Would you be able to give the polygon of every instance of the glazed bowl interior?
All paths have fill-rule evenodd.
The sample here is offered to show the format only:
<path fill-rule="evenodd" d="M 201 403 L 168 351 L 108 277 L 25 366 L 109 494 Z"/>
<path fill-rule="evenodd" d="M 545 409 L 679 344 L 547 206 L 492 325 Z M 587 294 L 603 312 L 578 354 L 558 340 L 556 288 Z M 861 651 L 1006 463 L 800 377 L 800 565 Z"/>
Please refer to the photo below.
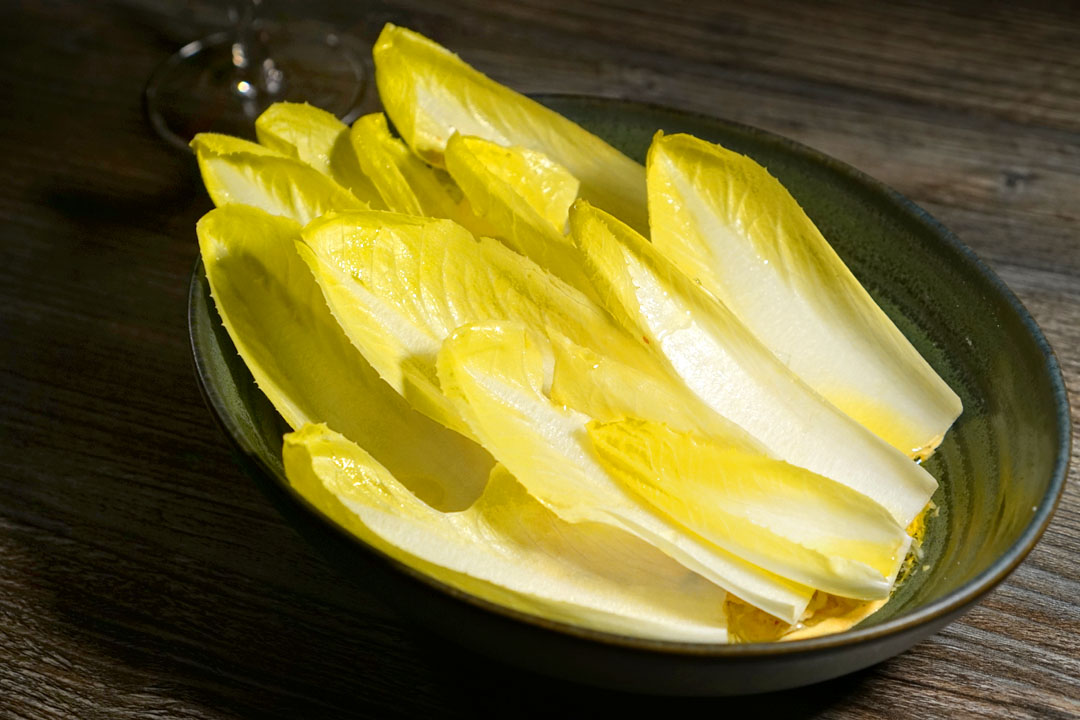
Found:
<path fill-rule="evenodd" d="M 1064 483 L 1070 436 L 1068 408 L 1059 368 L 1039 329 L 1012 293 L 951 233 L 903 197 L 840 162 L 772 134 L 720 120 L 629 102 L 565 96 L 544 96 L 541 101 L 583 125 L 640 161 L 655 131 L 688 132 L 753 157 L 784 183 L 874 298 L 963 400 L 964 412 L 925 467 L 940 481 L 918 569 L 900 585 L 887 605 L 851 631 L 817 639 L 775 644 L 695 646 L 612 636 L 522 616 L 416 576 L 436 593 L 513 622 L 531 625 L 531 630 L 663 657 L 731 659 L 810 653 L 877 642 L 890 654 L 903 649 L 960 612 L 1007 575 L 1031 549 L 1048 522 Z M 217 318 L 200 265 L 192 279 L 190 326 L 198 376 L 211 410 L 261 484 L 284 498 L 278 504 L 307 515 L 318 512 L 292 493 L 283 474 L 280 439 L 288 429 L 256 386 Z M 882 659 L 884 651 L 863 654 L 827 674 L 753 689 L 771 689 L 825 678 Z M 675 684 L 655 687 L 658 691 L 711 690 Z M 482 649 L 498 655 L 498 642 Z M 338 561 L 350 562 L 338 545 Z M 723 683 L 705 684 L 722 693 Z"/>

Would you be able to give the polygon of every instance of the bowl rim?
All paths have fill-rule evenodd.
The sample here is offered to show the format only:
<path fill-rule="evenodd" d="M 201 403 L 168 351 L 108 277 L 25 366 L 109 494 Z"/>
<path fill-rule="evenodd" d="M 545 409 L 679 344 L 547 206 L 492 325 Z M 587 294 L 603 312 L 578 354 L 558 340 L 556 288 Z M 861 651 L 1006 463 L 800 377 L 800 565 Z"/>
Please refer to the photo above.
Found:
<path fill-rule="evenodd" d="M 195 331 L 201 321 L 195 311 L 204 292 L 205 272 L 201 257 L 196 260 L 189 283 L 187 320 L 189 338 L 197 384 L 210 413 L 235 450 L 317 521 L 379 562 L 457 600 L 489 612 L 545 630 L 635 651 L 726 659 L 774 657 L 822 651 L 901 635 L 920 626 L 961 612 L 1002 582 L 1030 553 L 1050 523 L 1063 493 L 1071 454 L 1072 433 L 1068 398 L 1058 359 L 1035 320 L 1008 286 L 969 248 L 925 210 L 889 186 L 842 161 L 782 135 L 727 119 L 649 102 L 569 93 L 530 94 L 534 100 L 600 106 L 607 110 L 614 106 L 672 115 L 725 126 L 758 140 L 781 145 L 785 150 L 844 175 L 906 212 L 939 240 L 970 263 L 1015 312 L 1041 352 L 1044 362 L 1041 368 L 1050 381 L 1058 423 L 1057 454 L 1047 490 L 1020 536 L 983 572 L 929 605 L 872 626 L 801 640 L 729 644 L 676 641 L 638 637 L 588 628 L 509 608 L 471 594 L 429 576 L 397 560 L 359 539 L 312 504 L 273 470 L 247 442 L 228 412 L 218 389 L 210 383 Z"/>

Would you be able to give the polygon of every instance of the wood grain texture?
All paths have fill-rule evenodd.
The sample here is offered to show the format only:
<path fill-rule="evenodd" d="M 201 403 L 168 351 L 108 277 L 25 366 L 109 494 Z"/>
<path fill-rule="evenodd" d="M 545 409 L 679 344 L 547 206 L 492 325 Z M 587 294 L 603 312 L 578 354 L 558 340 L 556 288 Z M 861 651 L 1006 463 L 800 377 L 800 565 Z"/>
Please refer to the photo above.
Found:
<path fill-rule="evenodd" d="M 158 61 L 219 19 L 219 6 L 173 0 L 80 3 L 61 1 L 6 4 L 0 9 L 0 222 L 0 718 L 460 717 L 502 714 L 567 715 L 585 703 L 660 713 L 747 712 L 835 718 L 908 717 L 1080 717 L 1080 442 L 1063 502 L 1040 545 L 1008 581 L 956 624 L 897 658 L 853 676 L 806 689 L 738 701 L 640 699 L 539 680 L 424 637 L 326 566 L 278 516 L 233 463 L 195 388 L 186 336 L 186 286 L 195 255 L 194 222 L 208 207 L 189 158 L 174 154 L 152 134 L 141 113 L 141 87 Z M 726 3 L 536 0 L 517 2 L 403 0 L 389 3 L 266 4 L 269 16 L 327 18 L 367 43 L 386 19 L 409 25 L 447 44 L 485 71 L 519 89 L 627 97 L 713 114 L 776 131 L 829 153 L 888 183 L 924 206 L 992 265 L 1026 304 L 1059 354 L 1075 409 L 1080 403 L 1080 14 L 1053 4 L 793 2 Z"/>

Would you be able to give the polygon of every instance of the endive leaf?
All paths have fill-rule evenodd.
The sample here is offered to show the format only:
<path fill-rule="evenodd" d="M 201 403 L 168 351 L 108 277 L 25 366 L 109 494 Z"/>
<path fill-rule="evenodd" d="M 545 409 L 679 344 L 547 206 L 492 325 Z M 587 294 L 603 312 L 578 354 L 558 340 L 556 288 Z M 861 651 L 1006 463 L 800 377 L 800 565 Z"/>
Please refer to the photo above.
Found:
<path fill-rule="evenodd" d="M 473 209 L 495 228 L 499 237 L 510 247 L 592 298 L 594 290 L 583 270 L 583 257 L 563 233 L 569 207 L 576 197 L 578 183 L 566 170 L 539 153 L 518 147 L 506 148 L 482 139 L 454 134 L 446 146 L 445 163 L 448 171 L 467 197 Z"/>
<path fill-rule="evenodd" d="M 773 575 L 705 540 L 636 499 L 603 469 L 594 455 L 586 433 L 587 415 L 555 406 L 542 392 L 546 376 L 544 339 L 518 323 L 491 323 L 461 327 L 445 341 L 438 357 L 438 373 L 444 392 L 453 399 L 482 442 L 531 494 L 567 522 L 594 522 L 616 526 L 642 539 L 695 572 L 762 609 L 791 624 L 799 618 L 814 591 L 809 588 Z"/>
<path fill-rule="evenodd" d="M 549 328 L 546 332 L 553 350 L 554 366 L 550 394 L 552 401 L 601 421 L 635 418 L 660 422 L 678 430 L 694 430 L 708 435 L 717 434 L 761 454 L 768 454 L 762 445 L 738 427 L 709 408 L 678 379 L 667 373 L 662 374 L 631 366 L 576 343 Z"/>
<path fill-rule="evenodd" d="M 579 201 L 571 211 L 572 232 L 587 256 L 607 308 L 631 329 L 640 332 L 683 381 L 707 405 L 751 434 L 776 457 L 834 480 L 870 497 L 888 510 L 902 527 L 906 527 L 928 502 L 938 483 L 926 471 L 820 396 L 783 365 L 724 305 L 708 294 L 657 252 L 648 241 L 608 214 Z"/>
<path fill-rule="evenodd" d="M 216 133 L 198 133 L 192 140 L 190 145 L 196 153 L 202 152 L 213 155 L 226 155 L 241 153 L 270 157 L 290 157 L 278 151 L 248 140 L 228 135 Z"/>
<path fill-rule="evenodd" d="M 289 425 L 296 429 L 309 422 L 324 422 L 364 446 L 380 462 L 428 502 L 440 507 L 461 509 L 476 499 L 494 462 L 482 448 L 415 411 L 383 381 L 350 342 L 332 316 L 312 276 L 295 250 L 301 229 L 296 223 L 246 206 L 234 205 L 213 210 L 199 221 L 197 229 L 202 256 L 214 301 L 230 337 L 260 387 Z"/>
<path fill-rule="evenodd" d="M 676 432 L 661 424 L 631 419 L 605 424 L 591 423 L 587 430 L 603 466 L 625 486 L 671 518 L 724 549 L 776 574 L 833 594 L 867 600 L 887 597 L 911 540 L 883 507 L 854 490 L 804 469 L 745 450 L 719 437 Z"/>
<path fill-rule="evenodd" d="M 374 46 L 374 56 L 379 94 L 388 115 L 409 146 L 428 162 L 442 167 L 445 147 L 453 133 L 476 136 L 506 146 L 518 145 L 542 153 L 566 168 L 581 182 L 581 196 L 623 219 L 642 232 L 648 232 L 644 172 L 642 167 L 579 125 L 481 74 L 448 50 L 410 30 L 387 23 Z"/>
<path fill-rule="evenodd" d="M 326 212 L 368 208 L 366 204 L 333 180 L 300 160 L 288 157 L 255 143 L 229 136 L 201 133 L 192 140 L 191 145 L 195 151 L 205 186 L 215 205 L 243 204 L 261 209 L 271 214 L 287 217 L 304 224 Z"/>
<path fill-rule="evenodd" d="M 374 209 L 383 209 L 382 201 L 371 182 L 361 169 L 349 138 L 349 128 L 331 113 L 305 103 L 278 102 L 272 104 L 256 119 L 255 128 L 259 143 L 281 154 L 298 159 L 331 177 Z"/>
<path fill-rule="evenodd" d="M 464 434 L 470 432 L 439 389 L 434 360 L 444 338 L 462 324 L 513 318 L 541 331 L 551 329 L 633 367 L 654 368 L 657 373 L 665 370 L 583 295 L 495 240 L 475 237 L 452 221 L 376 212 L 344 214 L 321 218 L 304 229 L 300 254 L 314 272 L 331 308 L 350 338 L 386 381 L 421 411 Z"/>
<path fill-rule="evenodd" d="M 452 219 L 473 232 L 489 232 L 489 226 L 479 221 L 462 201 L 461 194 L 444 171 L 434 169 L 412 153 L 402 140 L 391 135 L 385 115 L 381 113 L 373 113 L 357 119 L 350 130 L 349 137 L 354 154 L 365 174 L 370 177 L 384 204 L 390 211 L 413 215 Z"/>
<path fill-rule="evenodd" d="M 283 456 L 289 481 L 310 502 L 352 533 L 395 559 L 453 587 L 513 609 L 600 630 L 659 639 L 705 642 L 726 642 L 724 592 L 629 534 L 601 524 L 567 524 L 537 502 L 499 465 L 477 503 L 460 512 L 442 513 L 421 502 L 365 451 L 323 425 L 309 425 L 285 437 Z"/>
<path fill-rule="evenodd" d="M 963 409 L 959 398 L 932 369 L 863 288 L 789 192 L 766 169 L 747 157 L 688 135 L 657 135 L 648 154 L 648 184 L 652 239 L 658 250 L 727 306 L 787 366 L 823 396 L 902 452 L 928 456 Z"/>
<path fill-rule="evenodd" d="M 475 180 L 470 185 L 478 185 L 476 194 L 489 198 L 485 206 L 497 203 L 516 215 L 530 216 L 525 207 L 563 235 L 566 231 L 569 209 L 577 197 L 580 183 L 568 170 L 542 153 L 518 146 L 505 147 L 478 137 L 465 136 L 455 133 L 447 143 L 444 158 L 447 169 L 468 196 L 471 191 L 457 176 Z M 477 202 L 473 202 L 474 207 L 482 214 L 501 211 L 502 207 L 483 212 Z"/>
<path fill-rule="evenodd" d="M 256 136 L 260 144 L 281 154 L 301 160 L 327 175 L 331 174 L 330 168 L 333 149 L 342 133 L 348 130 L 347 126 L 331 113 L 304 103 L 277 102 L 270 105 L 255 121 Z"/>

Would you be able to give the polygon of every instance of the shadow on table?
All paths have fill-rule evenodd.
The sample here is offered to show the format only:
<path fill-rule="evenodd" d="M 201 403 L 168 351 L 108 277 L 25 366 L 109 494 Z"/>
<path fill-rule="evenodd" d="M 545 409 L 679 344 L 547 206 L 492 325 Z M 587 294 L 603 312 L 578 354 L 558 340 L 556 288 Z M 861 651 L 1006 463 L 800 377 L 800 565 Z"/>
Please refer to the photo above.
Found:
<path fill-rule="evenodd" d="M 856 691 L 872 671 L 868 670 L 809 687 L 765 694 L 735 697 L 676 697 L 640 695 L 586 687 L 513 669 L 459 649 L 440 639 L 430 638 L 419 641 L 421 659 L 441 668 L 440 678 L 448 699 L 447 706 L 472 709 L 480 718 L 518 711 L 532 717 L 572 717 L 582 709 L 601 708 L 612 717 L 642 717 L 650 715 L 660 718 L 693 717 L 698 713 L 722 713 L 732 718 L 746 712 L 746 717 L 765 718 L 805 718 L 814 717 Z"/>

